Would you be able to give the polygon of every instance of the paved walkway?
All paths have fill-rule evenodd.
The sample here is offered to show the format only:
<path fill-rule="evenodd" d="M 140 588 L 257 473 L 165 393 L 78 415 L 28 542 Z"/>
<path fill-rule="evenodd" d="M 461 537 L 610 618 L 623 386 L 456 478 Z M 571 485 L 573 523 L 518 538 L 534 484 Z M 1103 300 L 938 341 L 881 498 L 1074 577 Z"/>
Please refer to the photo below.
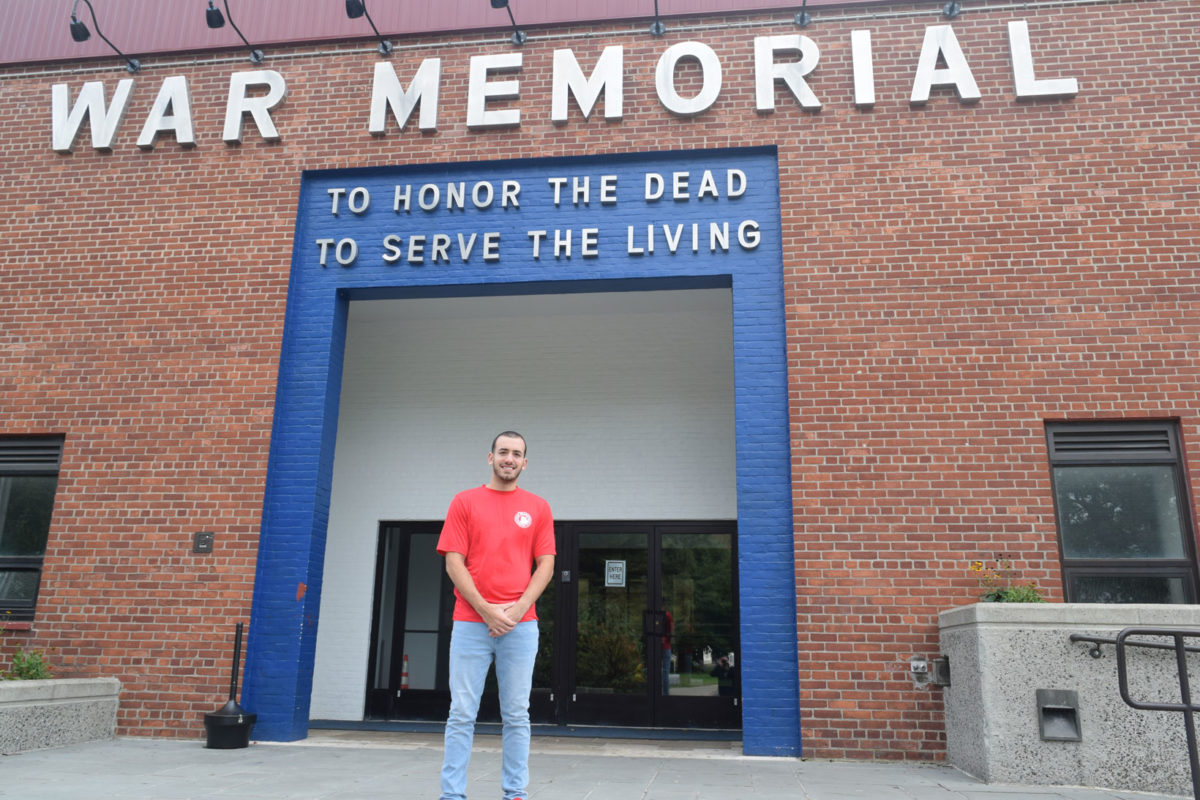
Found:
<path fill-rule="evenodd" d="M 409 800 L 437 800 L 441 737 L 427 734 L 314 731 L 306 741 L 286 744 L 255 743 L 240 750 L 209 750 L 201 742 L 133 737 L 0 757 L 0 798 L 31 800 Z M 741 756 L 740 743 L 672 742 L 539 737 L 533 739 L 529 800 L 939 800 L 1152 800 L 1166 795 L 1094 789 L 983 784 L 950 767 L 929 765 L 824 762 Z M 470 800 L 499 800 L 499 737 L 480 735 L 471 767 Z"/>

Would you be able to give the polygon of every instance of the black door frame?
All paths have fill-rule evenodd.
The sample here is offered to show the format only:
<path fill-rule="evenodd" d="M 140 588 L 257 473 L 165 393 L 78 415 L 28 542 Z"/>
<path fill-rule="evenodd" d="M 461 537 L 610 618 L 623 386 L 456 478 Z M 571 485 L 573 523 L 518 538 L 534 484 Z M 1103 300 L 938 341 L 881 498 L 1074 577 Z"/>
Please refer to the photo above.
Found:
<path fill-rule="evenodd" d="M 567 522 L 554 524 L 558 553 L 549 601 L 554 605 L 552 630 L 543 629 L 543 647 L 552 646 L 551 687 L 535 687 L 531 698 L 530 717 L 535 724 L 560 725 L 728 729 L 741 729 L 740 673 L 735 677 L 732 693 L 714 697 L 690 697 L 661 694 L 662 650 L 656 645 L 662 632 L 654 624 L 662 619 L 662 537 L 672 533 L 726 533 L 731 535 L 731 589 L 733 598 L 738 598 L 737 525 L 735 521 Z M 647 609 L 646 644 L 648 678 L 646 696 L 583 695 L 576 691 L 574 642 L 577 638 L 579 537 L 589 532 L 644 533 L 647 538 L 647 595 L 651 607 Z M 445 678 L 453 604 L 452 585 L 443 571 L 439 600 L 438 680 L 435 690 L 400 689 L 408 593 L 403 590 L 412 535 L 440 532 L 442 522 L 381 522 L 379 528 L 365 707 L 365 720 L 445 720 L 450 702 Z M 389 560 L 396 564 L 395 589 L 391 630 L 381 638 L 383 590 Z M 391 641 L 390 668 L 381 688 L 376 688 L 380 641 Z M 479 721 L 498 721 L 498 703 L 494 692 L 485 691 Z M 732 627 L 735 652 L 740 660 L 740 607 L 734 601 Z M 400 550 L 398 558 L 387 558 L 388 536 Z"/>
<path fill-rule="evenodd" d="M 741 698 L 740 673 L 735 672 L 732 693 L 714 697 L 694 697 L 662 694 L 662 650 L 659 644 L 662 634 L 663 563 L 662 538 L 670 534 L 726 533 L 731 535 L 731 591 L 734 598 L 738 597 L 736 522 L 631 522 L 589 522 L 556 523 L 556 535 L 559 551 L 556 579 L 558 596 L 557 619 L 563 621 L 561 629 L 557 628 L 556 667 L 554 718 L 568 725 L 606 725 L 627 727 L 741 729 Z M 574 649 L 569 645 L 578 639 L 578 603 L 579 537 L 589 533 L 622 533 L 645 534 L 647 538 L 647 596 L 649 607 L 644 610 L 644 627 L 647 679 L 645 695 L 583 694 L 576 686 Z M 740 660 L 740 605 L 734 601 L 732 625 L 734 650 Z"/>

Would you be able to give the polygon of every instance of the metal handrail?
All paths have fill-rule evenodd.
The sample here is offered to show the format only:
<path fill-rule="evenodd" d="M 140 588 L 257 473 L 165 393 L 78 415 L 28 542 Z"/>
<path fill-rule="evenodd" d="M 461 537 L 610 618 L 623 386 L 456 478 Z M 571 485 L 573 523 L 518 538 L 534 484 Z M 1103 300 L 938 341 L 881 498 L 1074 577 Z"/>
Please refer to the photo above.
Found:
<path fill-rule="evenodd" d="M 1156 627 L 1128 627 L 1119 632 L 1115 639 L 1119 690 L 1123 701 L 1132 708 L 1140 710 L 1183 712 L 1185 720 L 1185 728 L 1194 798 L 1200 798 L 1200 761 L 1198 757 L 1195 724 L 1195 712 L 1200 711 L 1200 707 L 1192 700 L 1186 652 L 1200 652 L 1200 648 L 1188 647 L 1183 643 L 1185 638 L 1200 639 L 1200 630 L 1194 629 Z M 1126 647 L 1141 647 L 1157 649 L 1170 649 L 1175 650 L 1181 702 L 1177 703 L 1137 702 L 1130 696 L 1127 677 Z M 1127 641 L 1129 636 L 1166 636 L 1173 639 L 1173 645 L 1157 642 Z"/>
<path fill-rule="evenodd" d="M 1072 642 L 1088 642 L 1093 643 L 1093 647 L 1088 650 L 1088 654 L 1094 658 L 1100 658 L 1104 655 L 1099 645 L 1105 644 L 1116 645 L 1118 640 L 1114 637 L 1103 637 L 1086 634 L 1071 634 L 1068 639 Z M 1130 644 L 1153 649 L 1174 650 L 1174 645 L 1166 643 L 1152 642 L 1139 642 Z M 1187 646 L 1184 651 L 1189 652 L 1200 653 L 1200 647 Z"/>

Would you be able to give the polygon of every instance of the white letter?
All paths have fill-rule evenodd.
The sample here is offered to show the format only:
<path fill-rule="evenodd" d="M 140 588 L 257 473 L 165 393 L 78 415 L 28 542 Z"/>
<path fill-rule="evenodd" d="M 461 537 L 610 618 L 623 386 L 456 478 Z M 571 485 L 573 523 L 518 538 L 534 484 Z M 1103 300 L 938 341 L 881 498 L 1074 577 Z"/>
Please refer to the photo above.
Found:
<path fill-rule="evenodd" d="M 736 198 L 741 197 L 745 193 L 747 186 L 747 178 L 744 172 L 739 169 L 731 169 L 727 171 L 727 198 Z"/>
<path fill-rule="evenodd" d="M 428 212 L 436 209 L 440 202 L 440 189 L 438 185 L 434 184 L 423 184 L 418 191 L 418 204 L 421 209 Z"/>
<path fill-rule="evenodd" d="M 376 135 L 386 134 L 386 109 L 391 108 L 397 124 L 403 129 L 416 105 L 420 102 L 419 128 L 424 131 L 436 131 L 437 125 L 441 64 L 441 58 L 431 58 L 423 60 L 408 90 L 404 90 L 391 63 L 386 61 L 377 61 L 375 67 L 369 122 L 369 132 Z"/>
<path fill-rule="evenodd" d="M 962 103 L 973 103 L 980 99 L 981 95 L 951 25 L 927 26 L 910 103 L 916 105 L 922 105 L 929 101 L 931 87 L 953 85 Z M 947 69 L 936 69 L 939 52 L 947 65 Z"/>
<path fill-rule="evenodd" d="M 738 240 L 741 247 L 747 250 L 754 250 L 759 244 L 761 239 L 761 235 L 757 221 L 753 220 L 745 220 L 738 226 Z"/>
<path fill-rule="evenodd" d="M 411 189 L 411 185 L 406 184 L 403 188 L 403 193 L 399 185 L 395 186 L 393 209 L 394 213 L 399 213 L 402 205 L 406 213 L 410 212 Z"/>
<path fill-rule="evenodd" d="M 634 225 L 627 225 L 627 255 L 643 255 L 645 252 L 644 248 L 635 246 L 634 241 Z"/>
<path fill-rule="evenodd" d="M 506 208 L 511 204 L 515 209 L 520 207 L 519 201 L 520 185 L 519 181 L 511 180 L 504 180 L 502 183 L 502 194 L 501 207 Z"/>
<path fill-rule="evenodd" d="M 486 111 L 486 104 L 489 99 L 516 99 L 519 95 L 519 81 L 513 80 L 487 83 L 488 72 L 520 71 L 522 67 L 522 54 L 518 52 L 498 55 L 472 56 L 470 65 L 468 96 L 467 124 L 469 128 L 485 128 L 520 125 L 520 108 L 497 111 Z"/>
<path fill-rule="evenodd" d="M 612 204 L 617 202 L 616 189 L 618 176 L 614 175 L 605 175 L 600 178 L 601 185 L 600 194 L 601 204 Z"/>
<path fill-rule="evenodd" d="M 350 191 L 347 201 L 348 207 L 354 214 L 359 215 L 364 214 L 369 207 L 370 201 L 370 196 L 368 190 L 364 187 L 356 187 Z"/>
<path fill-rule="evenodd" d="M 458 248 L 461 256 L 464 262 L 468 261 L 476 241 L 477 234 L 473 233 L 465 241 L 462 233 L 457 233 Z"/>
<path fill-rule="evenodd" d="M 547 230 L 532 230 L 527 232 L 527 235 L 533 240 L 532 254 L 532 258 L 536 260 L 540 260 L 540 244 L 547 234 Z"/>
<path fill-rule="evenodd" d="M 329 245 L 333 244 L 335 240 L 331 238 L 323 238 L 316 240 L 316 244 L 320 247 L 319 265 L 323 267 L 327 267 L 327 250 Z"/>
<path fill-rule="evenodd" d="M 439 262 L 450 263 L 449 250 L 451 238 L 448 234 L 434 234 L 431 249 L 431 261 L 435 264 Z"/>
<path fill-rule="evenodd" d="M 137 142 L 138 147 L 153 150 L 158 133 L 165 131 L 174 131 L 177 144 L 189 147 L 195 145 L 188 83 L 185 76 L 172 76 L 164 79 L 155 102 L 148 116 Z M 171 114 L 167 113 L 170 108 Z"/>
<path fill-rule="evenodd" d="M 484 234 L 483 239 L 483 261 L 494 261 L 499 260 L 499 252 L 500 232 L 489 232 Z"/>
<path fill-rule="evenodd" d="M 477 182 L 474 186 L 472 192 L 472 202 L 477 209 L 483 209 L 491 206 L 494 199 L 494 190 L 491 183 L 487 182 Z M 481 189 L 485 190 L 481 194 Z"/>
<path fill-rule="evenodd" d="M 352 238 L 344 238 L 338 242 L 335 251 L 335 258 L 340 265 L 344 267 L 348 267 L 354 263 L 358 253 L 357 242 Z M 344 256 L 344 247 L 347 254 Z"/>
<path fill-rule="evenodd" d="M 240 144 L 242 139 L 243 116 L 248 112 L 252 115 L 261 136 L 268 141 L 276 141 L 280 138 L 269 112 L 283 101 L 286 96 L 286 84 L 281 74 L 271 70 L 232 73 L 230 87 L 223 136 L 225 143 Z M 267 86 L 268 92 L 265 96 L 247 97 L 247 91 L 250 86 Z"/>
<path fill-rule="evenodd" d="M 334 217 L 339 215 L 339 201 L 341 196 L 345 194 L 345 189 L 341 188 L 331 188 L 326 191 L 331 197 L 331 213 Z"/>
<path fill-rule="evenodd" d="M 673 199 L 678 200 L 689 200 L 689 185 L 690 173 L 686 171 L 681 171 L 672 173 L 673 181 Z"/>
<path fill-rule="evenodd" d="M 582 257 L 594 257 L 598 255 L 598 228 L 584 228 L 581 232 L 581 238 L 580 249 Z"/>
<path fill-rule="evenodd" d="M 407 258 L 408 263 L 419 264 L 423 263 L 424 259 L 423 253 L 424 253 L 425 235 L 414 235 L 409 237 L 408 255 Z"/>
<path fill-rule="evenodd" d="M 755 58 L 756 106 L 758 111 L 775 111 L 775 81 L 782 79 L 804 109 L 819 110 L 822 105 L 803 78 L 816 68 L 819 56 L 817 45 L 808 37 L 795 34 L 767 37 L 754 37 Z M 800 60 L 791 63 L 777 64 L 774 59 L 775 53 L 780 51 L 800 53 Z"/>
<path fill-rule="evenodd" d="M 1008 27 L 1016 98 L 1055 97 L 1074 97 L 1078 92 L 1078 82 L 1075 78 L 1038 80 L 1034 77 L 1034 68 L 1027 22 L 1023 21 L 1010 21 Z"/>
<path fill-rule="evenodd" d="M 53 84 L 52 89 L 52 147 L 58 153 L 70 153 L 85 115 L 89 118 L 93 148 L 97 150 L 111 150 L 113 140 L 125 112 L 134 81 L 127 78 L 118 82 L 111 107 L 105 108 L 103 82 L 88 82 L 83 85 L 68 116 L 67 107 L 69 98 L 67 84 Z"/>
<path fill-rule="evenodd" d="M 392 233 L 384 238 L 383 244 L 387 251 L 383 256 L 383 259 L 386 263 L 393 264 L 402 257 L 402 251 L 400 245 L 401 241 L 401 237 Z"/>
<path fill-rule="evenodd" d="M 875 100 L 872 45 L 871 47 L 871 32 L 867 30 L 853 30 L 851 34 L 851 42 L 854 82 L 854 103 L 856 107 L 864 109 L 874 108 Z"/>
<path fill-rule="evenodd" d="M 660 101 L 669 111 L 684 116 L 692 116 L 702 113 L 713 105 L 718 98 L 721 90 L 721 65 L 715 53 L 708 45 L 695 41 L 679 43 L 668 48 L 659 59 L 656 71 L 656 89 Z M 702 87 L 699 93 L 691 100 L 680 97 L 674 86 L 674 75 L 678 62 L 685 58 L 692 58 L 699 62 L 703 79 Z"/>
<path fill-rule="evenodd" d="M 646 173 L 645 178 L 645 192 L 644 199 L 648 201 L 658 200 L 662 197 L 665 187 L 665 183 L 663 177 L 657 173 Z"/>
<path fill-rule="evenodd" d="M 555 50 L 553 58 L 552 97 L 552 121 L 556 124 L 565 124 L 568 120 L 567 101 L 568 91 L 574 96 L 585 119 L 589 118 L 601 91 L 605 94 L 605 120 L 621 120 L 623 113 L 623 48 L 619 44 L 604 48 L 590 79 L 585 79 L 573 52 L 569 49 Z M 609 91 L 615 85 L 615 92 Z"/>
<path fill-rule="evenodd" d="M 553 204 L 558 207 L 561 203 L 561 191 L 568 179 L 565 177 L 551 177 L 547 179 L 549 184 L 553 189 Z"/>

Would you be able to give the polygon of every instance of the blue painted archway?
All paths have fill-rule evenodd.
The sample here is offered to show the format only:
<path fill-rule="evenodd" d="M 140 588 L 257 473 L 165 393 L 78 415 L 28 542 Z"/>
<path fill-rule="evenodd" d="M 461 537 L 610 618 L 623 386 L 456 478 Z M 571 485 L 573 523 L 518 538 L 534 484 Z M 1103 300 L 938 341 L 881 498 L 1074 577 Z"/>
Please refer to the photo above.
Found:
<path fill-rule="evenodd" d="M 386 297 L 463 296 L 724 286 L 732 288 L 744 752 L 751 754 L 799 755 L 800 747 L 789 435 L 778 171 L 774 148 L 745 149 L 305 172 L 302 176 L 246 662 L 243 705 L 258 716 L 257 739 L 291 741 L 307 735 L 348 307 L 351 300 Z"/>

